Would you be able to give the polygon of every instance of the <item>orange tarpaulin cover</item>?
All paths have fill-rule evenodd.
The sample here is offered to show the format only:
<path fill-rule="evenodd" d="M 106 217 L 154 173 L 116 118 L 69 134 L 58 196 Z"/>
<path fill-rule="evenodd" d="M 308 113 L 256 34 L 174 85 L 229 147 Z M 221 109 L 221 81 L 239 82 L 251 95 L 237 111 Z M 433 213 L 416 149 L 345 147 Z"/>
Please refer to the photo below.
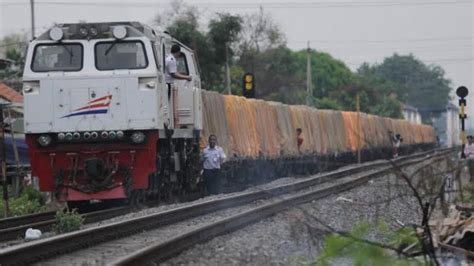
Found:
<path fill-rule="evenodd" d="M 435 134 L 432 126 L 412 124 L 405 120 L 386 118 L 362 113 L 328 110 L 319 110 L 305 106 L 291 106 L 279 103 L 260 100 L 250 100 L 243 97 L 224 95 L 213 92 L 203 91 L 203 117 L 202 146 L 206 144 L 208 136 L 212 134 L 217 135 L 219 143 L 229 157 L 233 156 L 248 157 L 267 156 L 272 157 L 287 154 L 297 154 L 296 129 L 300 127 L 303 131 L 304 141 L 301 149 L 303 153 L 314 153 L 321 154 L 356 151 L 359 143 L 360 147 L 366 149 L 380 147 L 391 147 L 390 132 L 401 134 L 404 140 L 403 145 L 435 142 Z"/>

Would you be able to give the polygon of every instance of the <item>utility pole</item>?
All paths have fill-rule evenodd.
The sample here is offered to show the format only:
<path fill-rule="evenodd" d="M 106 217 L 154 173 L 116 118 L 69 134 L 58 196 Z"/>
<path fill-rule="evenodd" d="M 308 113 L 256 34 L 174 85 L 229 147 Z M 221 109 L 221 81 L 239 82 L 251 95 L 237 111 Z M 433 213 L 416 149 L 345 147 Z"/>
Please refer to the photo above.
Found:
<path fill-rule="evenodd" d="M 225 50 L 226 64 L 225 63 L 226 71 L 226 84 L 227 92 L 230 96 L 232 94 L 231 91 L 231 85 L 230 74 L 229 61 L 228 50 L 228 46 L 226 42 L 225 46 Z"/>
<path fill-rule="evenodd" d="M 7 108 L 8 118 L 10 122 L 10 133 L 15 161 L 16 166 L 15 173 L 16 175 L 13 182 L 12 181 L 13 187 L 13 195 L 14 197 L 18 197 L 20 193 L 21 186 L 20 184 L 20 180 L 22 176 L 20 172 L 20 161 L 19 157 L 18 148 L 16 144 L 15 133 L 14 129 L 12 116 L 11 111 L 11 107 Z"/>
<path fill-rule="evenodd" d="M 30 4 L 31 18 L 31 39 L 34 40 L 35 38 L 35 24 L 34 7 L 34 0 L 30 0 Z"/>
<path fill-rule="evenodd" d="M 357 120 L 357 159 L 359 165 L 361 162 L 361 139 L 361 128 L 360 109 L 360 97 L 358 93 L 357 92 L 356 98 L 356 102 Z"/>
<path fill-rule="evenodd" d="M 313 95 L 312 90 L 312 86 L 311 67 L 311 56 L 310 43 L 308 40 L 307 55 L 307 70 L 306 77 L 307 75 L 306 87 L 307 91 L 306 104 L 308 106 L 312 106 L 312 99 Z"/>
<path fill-rule="evenodd" d="M 463 86 L 462 86 L 458 88 L 457 87 L 456 93 L 459 98 L 460 96 L 459 104 L 460 108 L 460 112 L 459 116 L 461 124 L 461 132 L 460 136 L 462 145 L 461 156 L 461 158 L 466 158 L 466 156 L 464 152 L 466 136 L 465 138 L 465 120 L 467 117 L 466 113 L 465 115 L 466 100 L 465 98 L 467 97 L 468 93 L 469 92 L 467 88 Z"/>
<path fill-rule="evenodd" d="M 6 219 L 9 215 L 8 193 L 8 182 L 6 172 L 6 153 L 4 141 L 5 137 L 5 127 L 4 122 L 3 109 L 6 104 L 4 104 L 0 103 L 0 146 L 1 168 L 3 191 L 4 216 Z"/>

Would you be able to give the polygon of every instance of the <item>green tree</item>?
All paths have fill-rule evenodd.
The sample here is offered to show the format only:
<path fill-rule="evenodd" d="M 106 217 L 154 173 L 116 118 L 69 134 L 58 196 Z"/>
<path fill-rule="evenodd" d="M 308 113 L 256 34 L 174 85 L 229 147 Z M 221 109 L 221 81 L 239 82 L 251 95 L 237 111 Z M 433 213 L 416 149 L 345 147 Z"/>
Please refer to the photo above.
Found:
<path fill-rule="evenodd" d="M 167 31 L 175 38 L 193 50 L 199 63 L 201 79 L 202 79 L 202 86 L 207 89 L 213 87 L 213 81 L 219 79 L 220 68 L 221 67 L 214 62 L 214 54 L 212 49 L 209 49 L 210 45 L 207 36 L 199 30 L 199 26 L 197 21 L 191 17 L 183 17 L 173 22 L 170 26 L 167 27 Z"/>
<path fill-rule="evenodd" d="M 231 58 L 234 54 L 234 50 L 233 52 L 232 46 L 237 40 L 242 28 L 242 18 L 239 16 L 233 15 L 226 13 L 217 13 L 217 18 L 210 21 L 209 26 L 209 31 L 208 36 L 210 41 L 213 45 L 216 60 L 214 61 L 217 63 L 224 63 L 226 56 L 226 47 Z"/>
<path fill-rule="evenodd" d="M 242 28 L 242 18 L 239 16 L 233 15 L 226 13 L 216 13 L 217 18 L 210 20 L 209 27 L 208 38 L 213 54 L 213 63 L 219 66 L 217 72 L 218 76 L 209 83 L 213 85 L 208 89 L 222 91 L 224 87 L 225 70 L 224 68 L 227 61 L 231 66 L 235 55 L 235 45 Z"/>
<path fill-rule="evenodd" d="M 162 14 L 156 18 L 167 26 L 167 30 L 176 38 L 195 51 L 200 66 L 203 88 L 223 92 L 225 75 L 225 63 L 229 61 L 232 94 L 241 94 L 242 76 L 245 72 L 252 72 L 255 77 L 257 98 L 278 101 L 289 104 L 305 104 L 306 95 L 306 74 L 307 50 L 293 51 L 287 47 L 284 34 L 269 14 L 262 9 L 256 13 L 240 16 L 220 12 L 209 22 L 207 31 L 202 29 L 196 7 L 189 7 L 179 0 L 172 2 L 171 10 Z M 436 66 L 427 66 L 412 56 L 401 56 L 395 55 L 387 59 L 380 65 L 363 64 L 355 74 L 341 61 L 334 58 L 328 53 L 311 50 L 311 56 L 313 92 L 311 96 L 317 108 L 325 109 L 356 110 L 356 95 L 360 96 L 361 108 L 363 112 L 396 118 L 401 118 L 401 102 L 423 108 L 444 106 L 447 102 L 450 89 L 449 81 L 445 79 L 443 69 Z M 421 97 L 422 101 L 417 100 Z"/>
<path fill-rule="evenodd" d="M 402 118 L 401 105 L 395 94 L 393 88 L 397 86 L 388 81 L 378 78 L 372 76 L 368 77 L 360 75 L 357 75 L 353 86 L 354 88 L 349 94 L 350 96 L 344 100 L 346 106 L 348 106 L 351 110 L 355 110 L 355 97 L 358 92 L 361 100 L 360 107 L 362 112 L 364 112 L 381 116 L 396 118 Z"/>
<path fill-rule="evenodd" d="M 256 97 L 268 100 L 278 101 L 289 104 L 303 104 L 305 93 L 303 80 L 296 75 L 300 67 L 293 51 L 286 46 L 282 46 L 257 53 L 248 53 L 242 54 L 239 61 L 239 65 L 244 69 L 253 72 L 255 76 L 256 86 Z"/>
<path fill-rule="evenodd" d="M 0 54 L 0 58 L 7 59 L 12 63 L 5 69 L 0 71 L 0 79 L 12 86 L 19 89 L 19 82 L 23 74 L 27 44 L 28 44 L 26 35 L 18 34 L 13 34 L 6 36 L 0 40 L 0 47 L 2 47 L 5 53 L 4 54 Z"/>
<path fill-rule="evenodd" d="M 347 105 L 347 101 L 355 100 L 355 96 L 351 99 L 352 96 L 348 94 L 353 88 L 349 86 L 354 83 L 355 79 L 354 75 L 351 71 L 342 61 L 335 59 L 327 53 L 311 50 L 310 60 L 311 64 L 311 73 L 313 89 L 313 98 L 317 108 L 325 109 L 330 107 L 339 109 L 350 110 L 353 105 Z M 297 61 L 297 75 L 299 80 L 304 84 L 306 79 L 307 51 L 306 49 L 295 52 L 295 57 Z M 307 85 L 303 85 L 304 89 Z M 343 95 L 340 93 L 346 93 Z"/>
<path fill-rule="evenodd" d="M 451 90 L 450 81 L 444 77 L 445 73 L 441 67 L 434 65 L 427 65 L 412 55 L 402 55 L 394 54 L 393 56 L 386 58 L 382 64 L 373 66 L 363 65 L 358 71 L 361 76 L 371 77 L 369 76 L 380 78 L 394 85 L 392 89 L 397 95 L 399 100 L 423 110 L 424 109 L 443 109 L 450 100 L 449 94 Z"/>

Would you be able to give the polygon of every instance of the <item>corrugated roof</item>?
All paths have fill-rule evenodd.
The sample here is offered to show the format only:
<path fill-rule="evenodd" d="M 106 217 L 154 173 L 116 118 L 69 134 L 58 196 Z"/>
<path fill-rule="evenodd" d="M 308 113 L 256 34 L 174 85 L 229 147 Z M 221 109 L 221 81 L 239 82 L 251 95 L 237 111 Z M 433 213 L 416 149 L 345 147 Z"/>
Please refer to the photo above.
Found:
<path fill-rule="evenodd" d="M 23 101 L 23 96 L 19 93 L 10 87 L 4 84 L 5 83 L 0 83 L 0 97 L 1 97 L 11 102 L 16 103 L 22 103 Z"/>

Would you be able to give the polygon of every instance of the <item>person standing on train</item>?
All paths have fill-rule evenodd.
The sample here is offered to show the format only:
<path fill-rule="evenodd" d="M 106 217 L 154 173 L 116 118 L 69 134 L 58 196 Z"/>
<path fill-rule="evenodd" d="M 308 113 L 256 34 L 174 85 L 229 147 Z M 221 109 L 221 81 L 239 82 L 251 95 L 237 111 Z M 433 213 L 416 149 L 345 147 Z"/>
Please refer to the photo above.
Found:
<path fill-rule="evenodd" d="M 296 130 L 297 136 L 297 148 L 299 153 L 301 153 L 301 147 L 304 141 L 304 136 L 303 138 L 302 130 L 301 128 L 297 128 Z"/>
<path fill-rule="evenodd" d="M 465 156 L 466 156 L 468 168 L 469 169 L 470 179 L 471 182 L 474 181 L 474 137 L 472 136 L 467 136 L 467 140 L 468 142 L 469 143 L 465 144 L 464 151 Z"/>
<path fill-rule="evenodd" d="M 225 161 L 226 157 L 225 153 L 221 147 L 217 146 L 217 136 L 213 134 L 209 136 L 208 142 L 208 146 L 205 147 L 201 154 L 201 159 L 203 163 L 203 173 L 204 183 L 208 194 L 212 195 L 220 193 L 221 179 L 221 164 Z"/>
<path fill-rule="evenodd" d="M 168 97 L 170 97 L 171 93 L 171 89 L 174 84 L 175 79 L 182 80 L 186 80 L 190 81 L 192 80 L 192 76 L 179 73 L 177 69 L 177 60 L 180 58 L 181 54 L 181 49 L 179 45 L 178 44 L 174 44 L 171 48 L 171 53 L 170 55 L 166 57 L 165 64 L 165 81 L 167 85 L 168 89 Z"/>

